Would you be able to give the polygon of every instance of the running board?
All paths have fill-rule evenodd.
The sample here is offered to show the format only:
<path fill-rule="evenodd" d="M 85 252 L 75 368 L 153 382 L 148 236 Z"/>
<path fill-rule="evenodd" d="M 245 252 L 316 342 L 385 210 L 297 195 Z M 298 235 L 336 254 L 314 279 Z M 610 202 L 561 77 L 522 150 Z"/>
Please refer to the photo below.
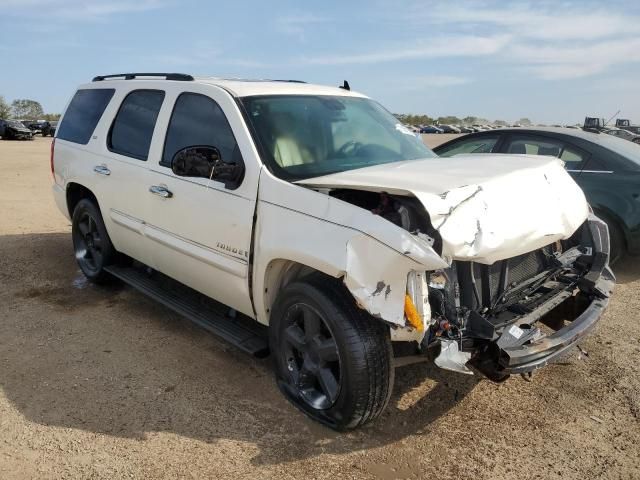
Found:
<path fill-rule="evenodd" d="M 128 284 L 142 293 L 153 299 L 245 352 L 260 358 L 269 354 L 266 328 L 254 320 L 233 310 L 158 272 L 133 266 L 129 267 L 112 265 L 104 268 L 110 274 Z"/>

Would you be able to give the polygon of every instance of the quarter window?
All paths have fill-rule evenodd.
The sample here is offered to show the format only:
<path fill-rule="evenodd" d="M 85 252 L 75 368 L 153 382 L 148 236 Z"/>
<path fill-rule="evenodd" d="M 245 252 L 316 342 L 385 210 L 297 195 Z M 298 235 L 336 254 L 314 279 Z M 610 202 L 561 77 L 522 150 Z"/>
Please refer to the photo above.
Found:
<path fill-rule="evenodd" d="M 219 105 L 209 97 L 200 94 L 190 93 L 182 93 L 176 101 L 167 132 L 162 160 L 160 164 L 167 167 L 171 167 L 171 162 L 175 154 L 183 148 L 197 146 L 208 146 L 217 148 L 220 153 L 221 161 L 229 163 L 233 162 L 241 164 L 242 160 L 237 143 L 226 117 Z"/>
<path fill-rule="evenodd" d="M 586 158 L 585 154 L 569 147 L 565 147 L 562 152 L 559 158 L 561 158 L 566 164 L 566 168 L 570 170 L 577 166 L 581 166 Z"/>
<path fill-rule="evenodd" d="M 114 94 L 115 89 L 82 89 L 77 91 L 67 108 L 57 134 L 57 138 L 80 144 L 86 145 L 89 141 L 103 113 Z"/>
<path fill-rule="evenodd" d="M 164 91 L 154 90 L 137 90 L 129 93 L 122 103 L 111 128 L 108 143 L 109 150 L 116 153 L 141 160 L 146 161 L 147 159 L 158 114 L 165 95 Z"/>

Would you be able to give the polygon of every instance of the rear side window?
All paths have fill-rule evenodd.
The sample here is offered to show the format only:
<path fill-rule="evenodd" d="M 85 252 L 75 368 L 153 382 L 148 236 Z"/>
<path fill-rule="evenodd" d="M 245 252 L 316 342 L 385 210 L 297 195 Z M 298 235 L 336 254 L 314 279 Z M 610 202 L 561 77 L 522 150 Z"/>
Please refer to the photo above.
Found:
<path fill-rule="evenodd" d="M 123 155 L 145 161 L 147 160 L 148 155 L 157 118 L 160 109 L 165 95 L 164 91 L 154 90 L 137 90 L 129 93 L 123 101 L 112 125 L 108 140 L 108 147 L 110 151 Z"/>
<path fill-rule="evenodd" d="M 483 136 L 460 140 L 449 146 L 440 149 L 436 149 L 439 156 L 450 157 L 459 154 L 484 153 L 491 153 L 498 140 L 498 135 L 494 136 Z"/>
<path fill-rule="evenodd" d="M 200 94 L 190 93 L 183 93 L 177 98 L 167 131 L 163 155 L 160 165 L 171 167 L 171 162 L 175 154 L 183 148 L 195 146 L 210 146 L 218 149 L 223 162 L 233 162 L 241 164 L 242 160 L 237 143 L 226 117 L 219 105 L 209 97 Z"/>
<path fill-rule="evenodd" d="M 556 157 L 562 159 L 565 163 L 565 169 L 572 171 L 577 171 L 582 169 L 589 158 L 589 154 L 579 149 L 564 143 L 561 141 L 556 141 L 552 139 L 532 136 L 520 137 L 514 135 L 505 149 L 507 153 L 511 153 L 537 155 Z"/>
<path fill-rule="evenodd" d="M 89 141 L 103 113 L 114 94 L 115 89 L 81 89 L 76 92 L 68 107 L 58 130 L 57 138 L 80 144 L 86 145 Z"/>
<path fill-rule="evenodd" d="M 562 143 L 549 140 L 532 137 L 530 138 L 513 138 L 508 146 L 507 153 L 535 155 L 559 157 L 562 150 Z"/>

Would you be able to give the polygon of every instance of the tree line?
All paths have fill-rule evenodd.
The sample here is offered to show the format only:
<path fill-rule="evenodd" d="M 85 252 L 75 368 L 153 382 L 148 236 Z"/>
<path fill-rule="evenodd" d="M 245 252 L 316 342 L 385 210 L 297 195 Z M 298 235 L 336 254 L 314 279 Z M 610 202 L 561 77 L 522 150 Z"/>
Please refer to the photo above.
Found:
<path fill-rule="evenodd" d="M 0 119 L 7 119 L 11 118 L 29 120 L 41 120 L 54 121 L 60 119 L 60 114 L 56 113 L 45 113 L 40 103 L 34 100 L 28 99 L 16 99 L 10 104 L 6 101 L 4 97 L 0 95 Z"/>
<path fill-rule="evenodd" d="M 468 116 L 461 118 L 454 116 L 442 116 L 435 118 L 433 118 L 427 115 L 403 114 L 395 114 L 396 118 L 403 123 L 416 126 L 419 125 L 442 124 L 449 125 L 457 125 L 461 124 L 468 125 L 479 125 L 490 124 L 502 126 L 506 126 L 510 124 L 503 120 L 497 120 L 491 121 L 485 118 L 473 116 Z M 517 123 L 524 126 L 529 126 L 533 123 L 527 118 L 521 118 Z"/>

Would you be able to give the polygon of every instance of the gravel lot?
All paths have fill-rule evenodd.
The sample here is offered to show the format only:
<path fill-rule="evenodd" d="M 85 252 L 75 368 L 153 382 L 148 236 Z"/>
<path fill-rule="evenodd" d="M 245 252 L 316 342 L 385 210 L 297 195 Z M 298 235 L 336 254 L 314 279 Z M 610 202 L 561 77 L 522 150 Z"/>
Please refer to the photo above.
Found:
<path fill-rule="evenodd" d="M 394 394 L 386 414 L 374 424 L 349 434 L 338 434 L 312 423 L 286 402 L 273 383 L 268 361 L 259 361 L 242 354 L 125 286 L 96 287 L 85 282 L 73 260 L 69 224 L 55 208 L 50 191 L 49 140 L 38 137 L 34 142 L 0 141 L 0 386 L 0 478 L 240 478 L 507 479 L 515 478 L 640 479 L 640 260 L 624 260 L 617 270 L 619 284 L 606 316 L 582 347 L 588 354 L 573 353 L 563 363 L 546 368 L 528 382 L 517 376 L 500 385 L 459 374 L 447 373 L 423 364 L 398 369 Z M 448 135 L 425 138 L 432 145 Z"/>

